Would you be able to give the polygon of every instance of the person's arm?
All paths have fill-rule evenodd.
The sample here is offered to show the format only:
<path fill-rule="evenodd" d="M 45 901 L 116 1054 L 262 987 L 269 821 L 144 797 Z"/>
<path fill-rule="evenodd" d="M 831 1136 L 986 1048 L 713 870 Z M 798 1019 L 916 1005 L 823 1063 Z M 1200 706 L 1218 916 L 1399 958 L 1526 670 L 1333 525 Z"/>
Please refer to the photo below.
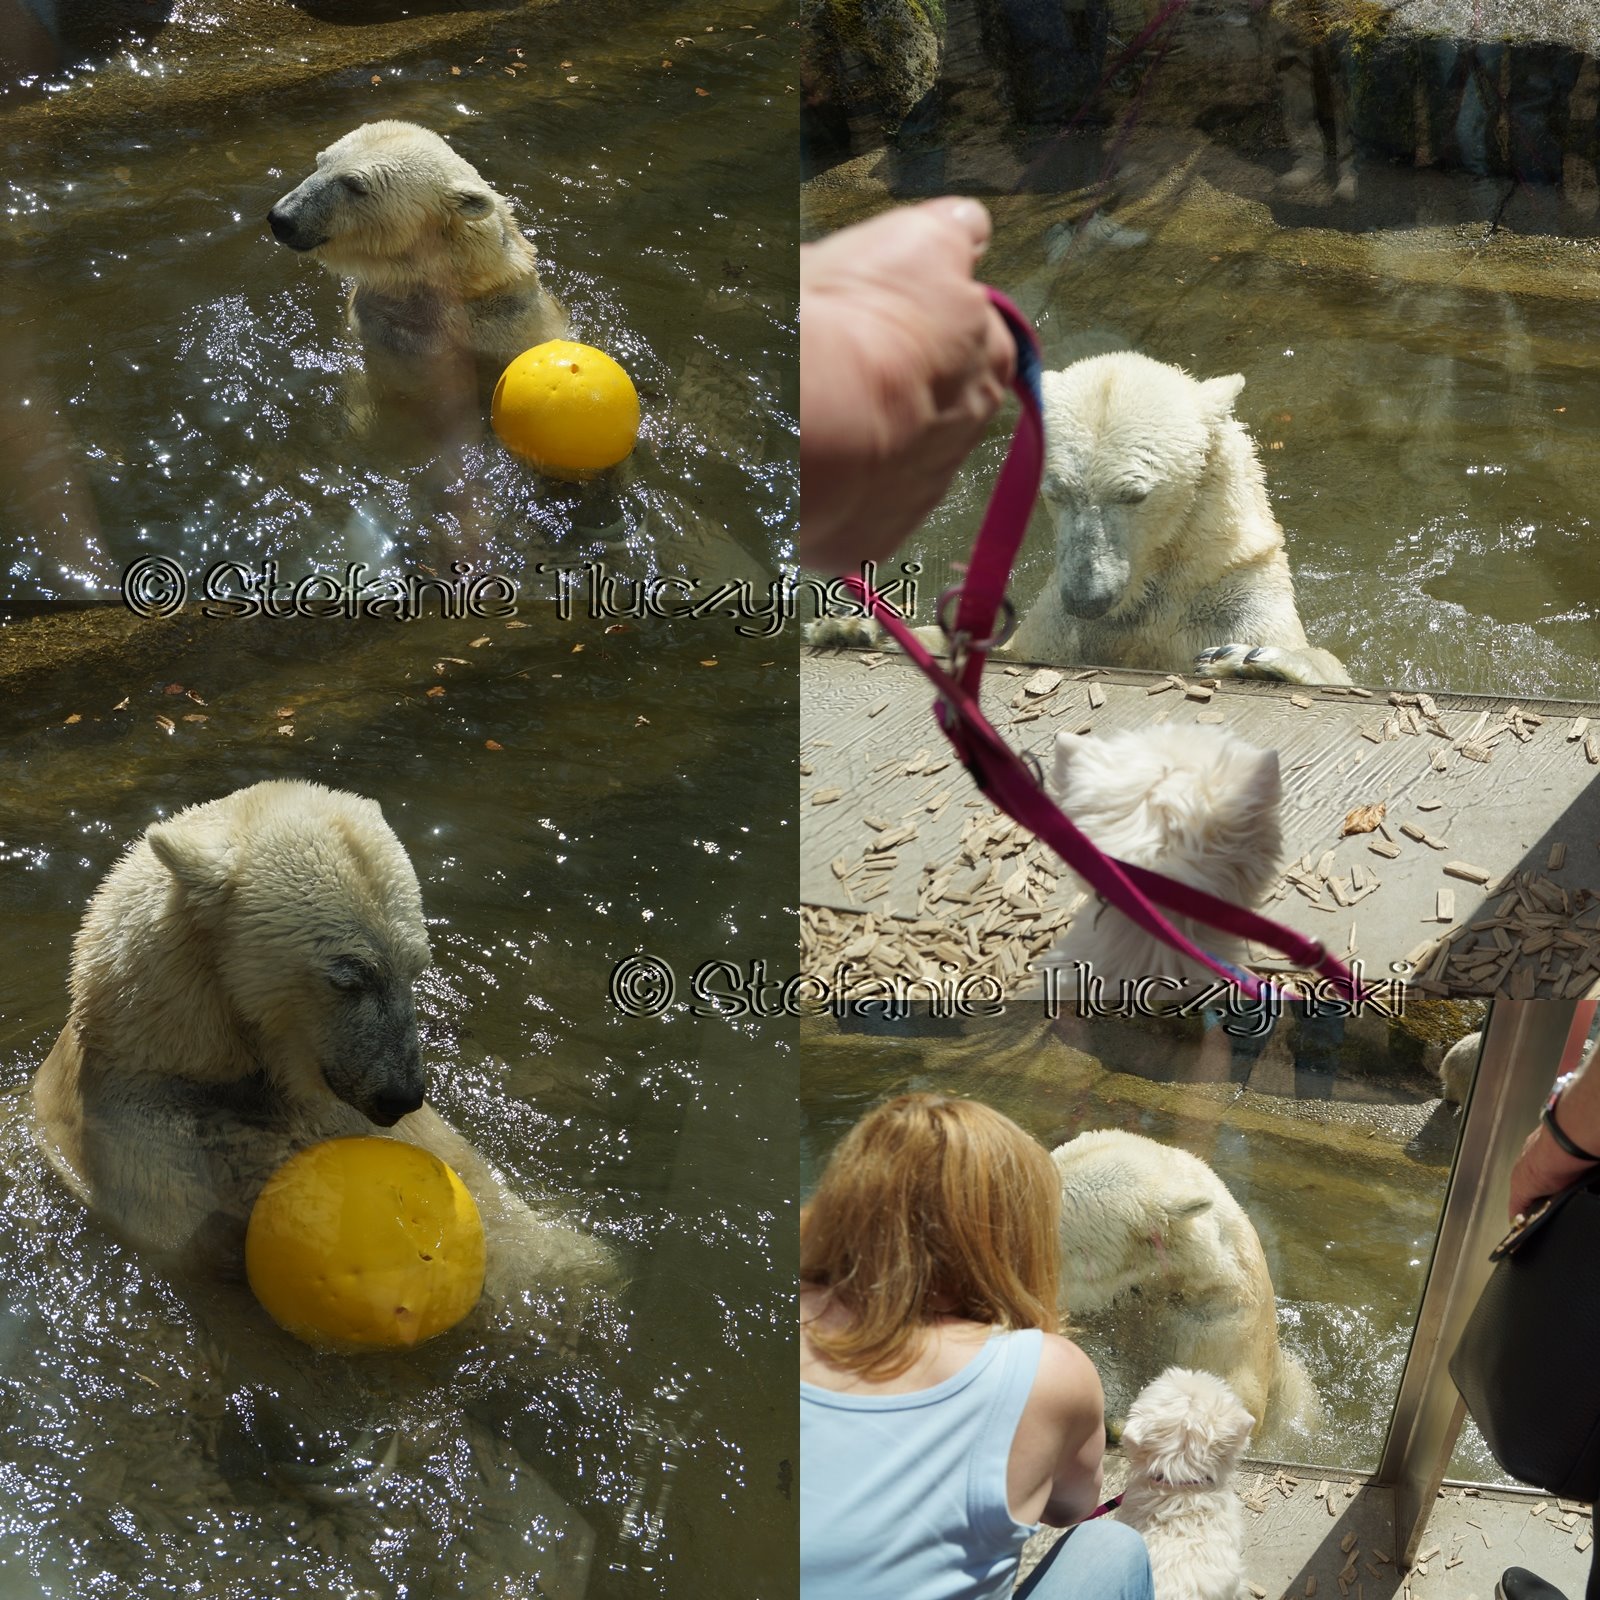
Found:
<path fill-rule="evenodd" d="M 928 515 L 1001 404 L 1015 366 L 1013 338 L 972 273 L 989 240 L 989 216 L 975 200 L 942 199 L 886 212 L 800 249 L 801 560 L 813 570 L 835 575 L 887 557 Z"/>
<path fill-rule="evenodd" d="M 1085 1354 L 1067 1339 L 1046 1335 L 1038 1373 L 1019 1427 L 1013 1458 L 1015 1469 L 1010 1487 L 1011 1504 L 1018 1511 L 1037 1506 L 1041 1478 L 1046 1497 L 1037 1519 L 1053 1527 L 1066 1527 L 1085 1519 L 1100 1503 L 1105 1434 L 1103 1389 L 1093 1364 Z"/>
<path fill-rule="evenodd" d="M 1595 1171 L 1596 1163 L 1569 1154 L 1542 1120 L 1526 1140 L 1511 1175 L 1510 1214 L 1514 1219 L 1543 1197 L 1565 1189 L 1585 1173 Z M 1600 1069 L 1593 1069 L 1594 1052 L 1590 1053 L 1560 1096 L 1555 1115 L 1560 1130 L 1571 1143 L 1600 1157 Z"/>

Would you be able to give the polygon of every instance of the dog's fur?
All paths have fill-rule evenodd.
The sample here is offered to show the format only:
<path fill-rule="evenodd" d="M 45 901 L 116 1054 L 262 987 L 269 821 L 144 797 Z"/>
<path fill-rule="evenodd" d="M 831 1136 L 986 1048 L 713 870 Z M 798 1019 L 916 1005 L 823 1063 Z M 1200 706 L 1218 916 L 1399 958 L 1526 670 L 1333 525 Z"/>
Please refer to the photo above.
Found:
<path fill-rule="evenodd" d="M 1225 1382 L 1208 1372 L 1171 1367 L 1147 1386 L 1133 1402 L 1120 1442 L 1132 1471 L 1117 1518 L 1142 1533 L 1149 1552 L 1156 1600 L 1241 1600 L 1245 1593 L 1243 1564 L 1244 1508 L 1228 1482 L 1251 1436 L 1254 1419 Z"/>
<path fill-rule="evenodd" d="M 33 1083 L 34 1121 L 40 1144 L 67 1185 L 113 1229 L 140 1248 L 182 1267 L 231 1277 L 241 1269 L 244 1226 L 263 1183 L 292 1153 L 328 1138 L 386 1133 L 428 1149 L 454 1167 L 480 1207 L 488 1248 L 487 1290 L 502 1302 L 528 1289 L 604 1279 L 611 1271 L 604 1248 L 576 1230 L 537 1216 L 470 1144 L 427 1104 L 412 985 L 430 962 L 418 882 L 407 855 L 374 801 L 305 782 L 276 780 L 246 788 L 153 825 L 108 874 L 91 901 L 75 942 L 69 1019 Z"/>
<path fill-rule="evenodd" d="M 1278 812 L 1281 784 L 1276 751 L 1263 751 L 1218 728 L 1169 726 L 1096 735 L 1061 734 L 1056 745 L 1054 780 L 1063 811 L 1108 855 L 1161 873 L 1239 905 L 1254 908 L 1276 877 L 1282 847 Z M 1158 941 L 1113 908 L 1081 907 L 1049 959 L 1059 964 L 1081 963 L 1107 982 L 1159 977 L 1181 982 L 1211 983 L 1216 975 Z M 1175 915 L 1168 919 L 1201 948 L 1235 964 L 1245 957 L 1241 939 Z"/>

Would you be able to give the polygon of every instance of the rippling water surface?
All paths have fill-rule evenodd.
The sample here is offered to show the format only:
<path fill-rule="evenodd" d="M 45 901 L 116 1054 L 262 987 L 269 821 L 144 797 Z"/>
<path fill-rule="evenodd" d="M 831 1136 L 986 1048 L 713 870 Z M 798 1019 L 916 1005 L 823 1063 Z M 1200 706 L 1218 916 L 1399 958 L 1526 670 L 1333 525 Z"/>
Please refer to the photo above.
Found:
<path fill-rule="evenodd" d="M 4 97 L 4 235 L 27 270 L 0 278 L 0 506 L 7 610 L 33 613 L 0 630 L 8 780 L 0 793 L 0 895 L 11 934 L 0 987 L 0 1596 L 771 1596 L 791 1595 L 793 1057 L 780 1022 L 691 1015 L 682 1001 L 691 968 L 715 957 L 791 970 L 793 642 L 738 633 L 732 616 L 690 622 L 557 611 L 547 563 L 603 558 L 624 584 L 660 572 L 759 585 L 787 551 L 794 496 L 793 48 L 784 8 L 603 4 L 460 15 L 419 7 L 416 48 L 393 49 L 396 6 L 305 27 L 346 64 L 299 77 L 261 41 L 262 7 L 164 8 L 148 38 Z M 519 1342 L 464 1328 L 409 1354 L 358 1360 L 313 1354 L 276 1332 L 242 1289 L 170 1280 L 86 1219 L 43 1171 L 26 1127 L 26 1083 L 65 1020 L 71 939 L 86 898 L 129 840 L 177 808 L 268 777 L 305 777 L 375 797 L 417 866 L 436 959 L 417 996 L 432 1099 L 526 1194 L 611 1244 L 627 1282 L 617 1294 L 580 1306 L 551 1285 L 544 1333 Z M 639 385 L 645 425 L 630 466 L 599 493 L 551 484 L 482 439 L 457 458 L 352 428 L 345 395 L 355 361 L 333 279 L 271 241 L 263 216 L 338 134 L 383 116 L 435 127 L 517 204 L 579 337 L 613 352 Z M 149 553 L 186 568 L 276 559 L 290 576 L 345 559 L 436 570 L 465 559 L 521 585 L 517 616 L 361 624 L 181 619 L 136 625 L 121 611 L 40 603 L 107 599 L 124 563 Z M 644 954 L 673 962 L 681 1001 L 659 1016 L 627 1016 L 608 995 L 615 965 Z M 171 97 L 134 112 L 139 85 L 163 82 Z M 386 43 L 353 65 L 352 39 Z"/>

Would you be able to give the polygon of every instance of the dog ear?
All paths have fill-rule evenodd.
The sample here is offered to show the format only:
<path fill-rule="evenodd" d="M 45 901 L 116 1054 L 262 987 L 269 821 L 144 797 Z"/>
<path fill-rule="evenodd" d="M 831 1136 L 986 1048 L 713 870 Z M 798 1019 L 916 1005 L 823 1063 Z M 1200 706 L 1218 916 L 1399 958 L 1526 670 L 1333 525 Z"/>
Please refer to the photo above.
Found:
<path fill-rule="evenodd" d="M 1207 422 L 1213 426 L 1231 417 L 1234 410 L 1234 404 L 1246 381 L 1241 373 L 1206 380 L 1199 385 L 1201 410 Z"/>
<path fill-rule="evenodd" d="M 1282 795 L 1282 784 L 1278 752 L 1274 749 L 1261 751 L 1252 776 L 1252 793 L 1258 805 L 1263 809 L 1275 807 L 1280 803 Z"/>
<path fill-rule="evenodd" d="M 1059 793 L 1065 789 L 1070 769 L 1075 759 L 1088 743 L 1087 736 L 1069 732 L 1058 733 L 1055 745 L 1053 775 L 1053 787 Z"/>

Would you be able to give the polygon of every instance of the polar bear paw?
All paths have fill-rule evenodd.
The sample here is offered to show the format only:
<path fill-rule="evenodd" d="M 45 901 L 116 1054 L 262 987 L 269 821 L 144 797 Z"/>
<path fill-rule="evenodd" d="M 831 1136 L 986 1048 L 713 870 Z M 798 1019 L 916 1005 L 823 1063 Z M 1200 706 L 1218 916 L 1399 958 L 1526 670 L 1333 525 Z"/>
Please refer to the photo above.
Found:
<path fill-rule="evenodd" d="M 849 648 L 866 649 L 883 648 L 887 641 L 882 629 L 870 617 L 822 616 L 804 626 L 803 636 L 806 643 L 817 648 Z"/>
<path fill-rule="evenodd" d="M 1213 676 L 1261 679 L 1273 681 L 1296 681 L 1289 670 L 1288 653 L 1272 646 L 1231 643 L 1200 651 L 1195 658 L 1195 667 Z"/>
<path fill-rule="evenodd" d="M 1299 649 L 1236 642 L 1200 651 L 1195 658 L 1195 670 L 1220 678 L 1244 678 L 1311 686 L 1350 683 L 1349 674 L 1338 659 L 1325 650 L 1309 646 Z"/>

